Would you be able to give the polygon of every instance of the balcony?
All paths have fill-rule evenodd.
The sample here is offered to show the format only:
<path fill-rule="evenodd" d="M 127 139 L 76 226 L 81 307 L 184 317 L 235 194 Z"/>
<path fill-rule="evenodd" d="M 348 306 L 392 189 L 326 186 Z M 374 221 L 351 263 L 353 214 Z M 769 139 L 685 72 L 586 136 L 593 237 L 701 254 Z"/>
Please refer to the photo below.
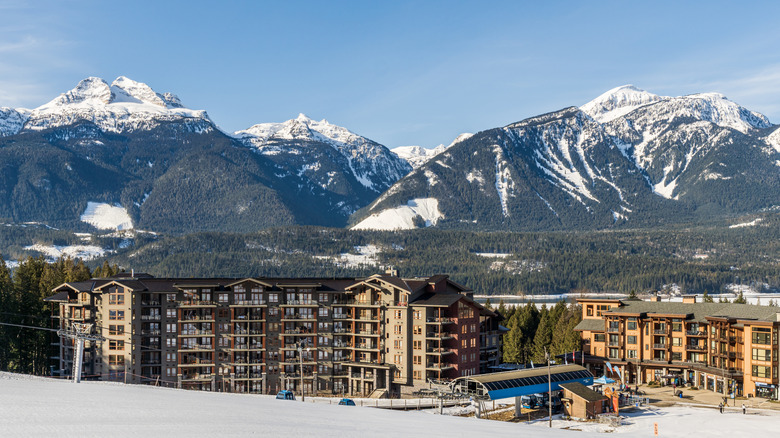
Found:
<path fill-rule="evenodd" d="M 285 303 L 281 304 L 280 307 L 305 307 L 310 306 L 317 307 L 318 305 L 318 301 L 316 300 L 290 300 Z"/>
<path fill-rule="evenodd" d="M 162 318 L 160 314 L 142 314 L 141 316 L 141 320 L 144 321 L 158 321 Z"/>
<path fill-rule="evenodd" d="M 694 331 L 686 331 L 686 335 L 688 336 L 695 337 L 706 337 L 707 335 L 707 333 L 702 331 L 698 331 L 692 330 Z"/>
<path fill-rule="evenodd" d="M 260 321 L 264 321 L 265 319 L 263 313 L 250 313 L 248 314 L 235 315 L 231 320 L 233 322 L 239 322 Z"/>
<path fill-rule="evenodd" d="M 654 335 L 668 335 L 669 333 L 668 329 L 656 329 L 652 331 Z"/>
<path fill-rule="evenodd" d="M 452 354 L 454 353 L 453 349 L 447 348 L 428 348 L 426 352 L 426 354 L 437 355 L 441 355 Z"/>
<path fill-rule="evenodd" d="M 144 336 L 160 336 L 161 334 L 161 330 L 141 330 L 141 335 Z"/>
<path fill-rule="evenodd" d="M 233 303 L 230 307 L 239 307 L 260 306 L 264 306 L 268 303 L 264 300 L 241 300 Z"/>
<path fill-rule="evenodd" d="M 442 339 L 449 339 L 453 337 L 452 333 L 446 332 L 430 332 L 426 333 L 426 338 L 437 339 L 441 338 Z"/>
<path fill-rule="evenodd" d="M 142 307 L 143 306 L 160 306 L 161 304 L 161 302 L 160 301 L 150 300 L 145 300 L 141 302 Z"/>
<path fill-rule="evenodd" d="M 446 324 L 455 323 L 454 319 L 447 317 L 428 317 L 426 321 L 427 324 Z"/>
<path fill-rule="evenodd" d="M 618 341 L 610 341 L 606 344 L 610 347 L 618 347 L 620 346 L 620 342 Z"/>
<path fill-rule="evenodd" d="M 706 351 L 707 349 L 707 347 L 706 346 L 696 345 L 686 344 L 685 347 L 686 350 L 691 351 Z"/>
<path fill-rule="evenodd" d="M 180 337 L 189 336 L 213 336 L 214 334 L 212 330 L 188 329 L 190 330 L 182 330 L 178 336 Z"/>
<path fill-rule="evenodd" d="M 183 314 L 179 322 L 200 321 L 214 321 L 214 317 L 213 314 L 199 315 L 196 314 L 190 315 Z M 157 319 L 159 320 L 159 315 L 157 315 Z"/>
<path fill-rule="evenodd" d="M 316 320 L 316 316 L 313 314 L 300 314 L 297 313 L 293 314 L 286 314 L 282 315 L 282 319 L 287 321 L 304 320 Z"/>
<path fill-rule="evenodd" d="M 206 374 L 196 373 L 192 374 L 183 374 L 182 377 L 182 381 L 210 381 L 213 377 L 214 375 L 210 373 Z"/>
<path fill-rule="evenodd" d="M 663 343 L 654 343 L 653 346 L 654 349 L 667 349 L 668 345 Z"/>
<path fill-rule="evenodd" d="M 607 328 L 607 332 L 612 333 L 620 333 L 620 327 L 618 326 L 611 326 Z"/>
<path fill-rule="evenodd" d="M 195 308 L 212 307 L 216 307 L 216 303 L 214 301 L 204 300 L 190 300 L 186 301 L 182 301 L 178 304 L 180 308 Z"/>

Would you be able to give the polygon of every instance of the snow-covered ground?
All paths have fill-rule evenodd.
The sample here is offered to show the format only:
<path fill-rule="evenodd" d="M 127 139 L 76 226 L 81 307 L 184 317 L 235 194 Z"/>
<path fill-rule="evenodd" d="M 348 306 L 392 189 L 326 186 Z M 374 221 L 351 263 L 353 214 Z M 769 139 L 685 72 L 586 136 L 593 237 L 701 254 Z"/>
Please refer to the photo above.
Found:
<path fill-rule="evenodd" d="M 416 217 L 420 217 L 425 222 L 425 226 L 428 227 L 437 224 L 438 220 L 444 217 L 439 208 L 437 199 L 433 198 L 418 198 L 409 201 L 404 205 L 382 211 L 371 215 L 352 227 L 352 229 L 359 230 L 388 230 L 411 229 L 417 228 L 414 222 Z"/>
<path fill-rule="evenodd" d="M 88 202 L 87 206 L 80 218 L 81 221 L 88 223 L 99 229 L 108 229 L 125 230 L 133 228 L 132 221 L 126 209 L 119 204 L 111 205 L 106 203 Z"/>
<path fill-rule="evenodd" d="M 656 423 L 660 437 L 719 437 L 766 436 L 777 426 L 780 415 L 777 411 L 750 409 L 748 416 L 732 410 L 721 415 L 716 409 L 677 406 L 662 408 L 652 407 L 626 414 L 625 424 L 615 428 L 594 422 L 583 423 L 554 419 L 551 430 L 546 420 L 514 423 L 432 414 L 433 411 L 393 411 L 368 407 L 350 407 L 331 404 L 275 400 L 272 396 L 246 395 L 179 390 L 155 387 L 92 382 L 76 384 L 66 381 L 0 373 L 0 435 L 12 437 L 79 437 L 106 436 L 135 438 L 141 436 L 185 437 L 215 436 L 322 437 L 397 437 L 402 436 L 447 437 L 508 436 L 559 437 L 596 437 L 608 432 L 640 437 L 653 437 Z M 462 408 L 447 411 L 465 413 Z M 572 429 L 582 431 L 573 435 Z"/>
<path fill-rule="evenodd" d="M 64 256 L 74 258 L 80 258 L 84 260 L 90 260 L 101 256 L 106 253 L 106 249 L 93 245 L 76 245 L 64 246 L 50 245 L 34 244 L 23 248 L 26 250 L 36 251 L 46 255 L 47 258 L 52 261 Z"/>
<path fill-rule="evenodd" d="M 379 259 L 378 257 L 381 253 L 381 249 L 374 245 L 370 244 L 363 246 L 356 246 L 353 253 L 343 253 L 338 256 L 315 256 L 315 258 L 332 261 L 335 264 L 348 268 L 359 268 L 363 266 L 379 266 Z"/>

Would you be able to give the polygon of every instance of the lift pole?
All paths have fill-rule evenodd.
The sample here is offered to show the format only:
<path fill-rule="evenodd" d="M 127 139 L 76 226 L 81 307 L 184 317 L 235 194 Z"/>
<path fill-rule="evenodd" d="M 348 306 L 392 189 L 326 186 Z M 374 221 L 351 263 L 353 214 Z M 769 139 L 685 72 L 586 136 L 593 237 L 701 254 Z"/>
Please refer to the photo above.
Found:
<path fill-rule="evenodd" d="M 106 340 L 102 335 L 96 334 L 91 334 L 93 324 L 89 323 L 72 323 L 72 329 L 61 329 L 57 331 L 58 336 L 75 340 L 76 344 L 76 349 L 73 360 L 73 383 L 80 383 L 82 375 L 82 370 L 84 346 L 85 341 L 101 342 Z"/>

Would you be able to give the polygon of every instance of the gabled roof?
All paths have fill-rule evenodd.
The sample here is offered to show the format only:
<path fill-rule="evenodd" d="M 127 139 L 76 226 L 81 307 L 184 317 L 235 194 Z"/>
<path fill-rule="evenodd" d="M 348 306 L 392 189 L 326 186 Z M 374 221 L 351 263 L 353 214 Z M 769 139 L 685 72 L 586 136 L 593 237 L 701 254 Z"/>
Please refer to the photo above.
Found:
<path fill-rule="evenodd" d="M 132 280 L 119 279 L 115 280 L 111 280 L 99 285 L 93 287 L 93 290 L 97 291 L 102 289 L 108 286 L 116 285 L 128 288 L 132 291 L 139 291 L 147 289 L 146 285 L 139 280 Z"/>
<path fill-rule="evenodd" d="M 260 280 L 255 278 L 244 278 L 231 283 L 225 285 L 225 287 L 232 287 L 238 284 L 248 281 L 267 287 L 273 287 L 273 284 L 266 282 Z"/>
<path fill-rule="evenodd" d="M 69 298 L 68 296 L 68 292 L 66 291 L 61 291 L 52 296 L 45 298 L 44 297 L 44 301 L 49 302 L 67 302 Z"/>

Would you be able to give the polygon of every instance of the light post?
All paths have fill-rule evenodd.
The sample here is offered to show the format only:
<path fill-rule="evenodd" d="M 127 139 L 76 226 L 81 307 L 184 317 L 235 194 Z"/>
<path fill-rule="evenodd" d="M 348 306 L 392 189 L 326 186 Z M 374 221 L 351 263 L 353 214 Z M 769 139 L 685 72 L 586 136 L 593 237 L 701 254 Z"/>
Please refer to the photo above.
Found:
<path fill-rule="evenodd" d="M 299 354 L 300 376 L 300 380 L 301 401 L 304 402 L 305 400 L 305 393 L 303 383 L 303 354 L 304 348 L 303 346 L 305 342 L 304 341 L 300 341 L 297 346 L 297 350 Z M 310 351 L 310 348 L 306 348 L 305 351 Z"/>
<path fill-rule="evenodd" d="M 550 360 L 550 355 L 548 351 L 546 346 L 545 349 L 545 356 L 547 361 L 548 381 L 548 405 L 549 423 L 549 427 L 552 428 L 552 400 L 551 383 Z"/>

